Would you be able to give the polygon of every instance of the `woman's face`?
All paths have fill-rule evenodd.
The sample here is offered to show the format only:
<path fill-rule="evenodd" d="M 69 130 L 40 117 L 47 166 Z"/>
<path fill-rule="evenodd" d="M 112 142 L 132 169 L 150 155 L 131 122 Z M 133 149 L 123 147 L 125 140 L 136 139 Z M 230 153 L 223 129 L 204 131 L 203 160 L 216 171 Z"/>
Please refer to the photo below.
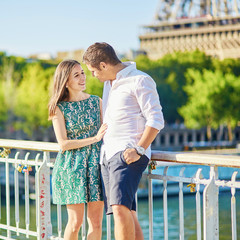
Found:
<path fill-rule="evenodd" d="M 86 76 L 82 68 L 78 63 L 74 68 L 73 68 L 66 85 L 69 91 L 73 90 L 74 91 L 84 91 L 86 88 Z"/>

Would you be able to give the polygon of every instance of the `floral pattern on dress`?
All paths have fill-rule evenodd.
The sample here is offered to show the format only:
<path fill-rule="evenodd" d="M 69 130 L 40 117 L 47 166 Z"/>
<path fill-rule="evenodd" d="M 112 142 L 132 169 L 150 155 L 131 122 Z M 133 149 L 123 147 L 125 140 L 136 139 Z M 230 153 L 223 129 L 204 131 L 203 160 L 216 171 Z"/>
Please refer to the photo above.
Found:
<path fill-rule="evenodd" d="M 101 141 L 84 147 L 63 152 L 60 150 L 57 156 L 53 170 L 52 176 L 53 198 L 53 203 L 62 205 L 69 204 L 75 204 L 84 203 L 102 200 L 102 195 L 99 160 L 100 158 L 100 149 Z M 101 124 L 100 117 L 100 102 L 99 97 L 92 95 L 87 99 L 76 102 L 60 102 L 58 105 L 64 116 L 65 120 L 67 135 L 68 139 L 83 139 L 95 136 L 99 129 Z"/>

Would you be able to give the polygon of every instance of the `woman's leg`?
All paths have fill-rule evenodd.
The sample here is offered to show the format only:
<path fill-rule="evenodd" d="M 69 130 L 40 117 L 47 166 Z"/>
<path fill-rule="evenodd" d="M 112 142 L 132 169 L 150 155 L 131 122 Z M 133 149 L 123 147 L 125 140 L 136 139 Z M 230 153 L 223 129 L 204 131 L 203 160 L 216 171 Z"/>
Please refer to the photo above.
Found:
<path fill-rule="evenodd" d="M 81 204 L 77 204 L 67 205 L 68 218 L 68 222 L 65 229 L 64 236 L 64 240 L 78 240 L 78 233 L 82 224 L 83 220 L 84 209 L 84 205 L 83 203 Z"/>
<path fill-rule="evenodd" d="M 97 201 L 93 202 L 89 202 L 87 205 L 87 216 L 89 228 L 88 231 L 88 235 L 87 240 L 101 240 L 102 232 L 102 227 L 103 209 L 104 205 L 103 201 Z"/>

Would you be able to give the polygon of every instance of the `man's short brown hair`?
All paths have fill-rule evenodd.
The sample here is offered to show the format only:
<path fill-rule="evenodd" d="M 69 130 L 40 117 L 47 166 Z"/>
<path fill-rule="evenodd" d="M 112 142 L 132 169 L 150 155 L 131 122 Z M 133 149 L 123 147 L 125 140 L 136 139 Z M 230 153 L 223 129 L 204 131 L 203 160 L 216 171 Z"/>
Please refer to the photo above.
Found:
<path fill-rule="evenodd" d="M 95 68 L 99 69 L 100 63 L 103 62 L 114 66 L 115 65 L 122 62 L 118 59 L 118 58 L 113 48 L 108 44 L 104 42 L 101 43 L 97 42 L 88 47 L 88 48 L 84 54 L 83 57 L 83 62 L 86 64 L 88 64 Z"/>

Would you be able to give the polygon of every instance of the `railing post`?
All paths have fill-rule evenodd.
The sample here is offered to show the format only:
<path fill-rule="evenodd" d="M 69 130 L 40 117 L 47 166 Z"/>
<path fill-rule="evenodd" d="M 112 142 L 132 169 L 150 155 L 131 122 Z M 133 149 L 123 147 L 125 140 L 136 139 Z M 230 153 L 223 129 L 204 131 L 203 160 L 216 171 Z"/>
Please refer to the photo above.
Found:
<path fill-rule="evenodd" d="M 59 204 L 57 204 L 57 214 L 58 228 L 58 237 L 61 238 L 62 232 L 62 218 L 61 209 L 61 205 Z"/>
<path fill-rule="evenodd" d="M 201 240 L 202 239 L 201 224 L 201 205 L 200 188 L 200 176 L 202 169 L 198 169 L 196 175 L 196 182 L 197 180 L 196 187 L 196 215 L 197 231 L 197 240 Z"/>
<path fill-rule="evenodd" d="M 167 193 L 167 182 L 166 178 L 167 174 L 167 169 L 168 171 L 169 166 L 168 166 L 164 168 L 164 171 L 163 176 L 164 176 L 163 181 L 163 188 L 164 186 L 163 195 L 163 203 L 164 219 L 164 240 L 168 240 L 168 210 Z"/>
<path fill-rule="evenodd" d="M 11 232 L 9 228 L 10 226 L 10 191 L 9 174 L 9 168 L 8 155 L 6 158 L 5 170 L 6 172 L 6 211 L 7 227 L 8 227 L 7 232 L 7 237 L 10 238 L 11 236 Z"/>
<path fill-rule="evenodd" d="M 152 171 L 150 167 L 148 167 L 148 196 L 149 212 L 149 240 L 153 240 L 153 193 L 152 184 L 152 180 L 151 175 L 150 177 Z"/>
<path fill-rule="evenodd" d="M 38 196 L 37 206 L 38 214 L 38 239 L 45 240 L 47 240 L 52 234 L 51 215 L 50 206 L 51 202 L 50 191 L 50 170 L 48 166 L 47 168 L 47 163 L 50 162 L 50 156 L 49 152 L 43 152 L 43 162 L 42 166 L 38 169 L 38 187 L 39 185 L 37 197 Z"/>
<path fill-rule="evenodd" d="M 14 178 L 15 194 L 15 219 L 17 231 L 17 236 L 19 236 L 19 225 L 20 221 L 19 214 L 19 180 L 18 173 L 19 173 L 17 169 L 17 163 L 15 163 Z M 15 155 L 15 159 L 17 162 L 19 154 L 19 153 L 18 151 Z"/>
<path fill-rule="evenodd" d="M 232 240 L 237 240 L 237 232 L 236 215 L 236 200 L 235 195 L 236 191 L 234 185 L 234 184 L 236 180 L 236 176 L 238 172 L 236 171 L 235 171 L 232 176 L 232 180 L 231 178 L 233 185 L 233 187 L 231 187 L 231 192 L 232 196 L 231 199 L 231 214 L 232 230 Z"/>
<path fill-rule="evenodd" d="M 2 210 L 1 203 L 1 196 L 0 199 L 0 223 L 1 221 L 1 208 Z M 0 197 L 1 195 L 1 183 L 0 185 Z M 0 180 L 1 182 L 1 177 Z"/>
<path fill-rule="evenodd" d="M 82 234 L 82 240 L 86 240 L 86 236 L 87 238 L 86 233 L 86 216 L 87 206 L 88 205 L 84 204 L 84 213 L 82 227 L 81 226 Z"/>
<path fill-rule="evenodd" d="M 210 170 L 210 180 L 209 184 L 205 187 L 203 195 L 203 217 L 204 227 L 203 225 L 204 231 L 204 240 L 218 240 L 219 238 L 219 204 L 218 200 L 219 190 L 217 185 L 216 187 L 215 181 L 218 177 L 218 174 L 217 167 L 212 167 L 211 165 Z"/>
<path fill-rule="evenodd" d="M 183 182 L 180 178 L 179 185 L 179 238 L 180 240 L 184 240 L 184 210 L 183 193 Z M 183 177 L 183 173 L 185 169 L 185 167 L 181 168 L 179 176 L 180 176 L 181 179 Z"/>
<path fill-rule="evenodd" d="M 29 238 L 29 227 L 30 221 L 29 204 L 29 177 L 27 172 L 24 173 L 25 190 L 25 216 L 26 232 L 26 237 Z M 26 152 L 25 158 L 26 163 L 30 154 L 29 152 L 27 154 Z"/>
<path fill-rule="evenodd" d="M 107 233 L 107 240 L 111 240 L 111 215 L 107 215 L 106 217 L 106 221 Z"/>

